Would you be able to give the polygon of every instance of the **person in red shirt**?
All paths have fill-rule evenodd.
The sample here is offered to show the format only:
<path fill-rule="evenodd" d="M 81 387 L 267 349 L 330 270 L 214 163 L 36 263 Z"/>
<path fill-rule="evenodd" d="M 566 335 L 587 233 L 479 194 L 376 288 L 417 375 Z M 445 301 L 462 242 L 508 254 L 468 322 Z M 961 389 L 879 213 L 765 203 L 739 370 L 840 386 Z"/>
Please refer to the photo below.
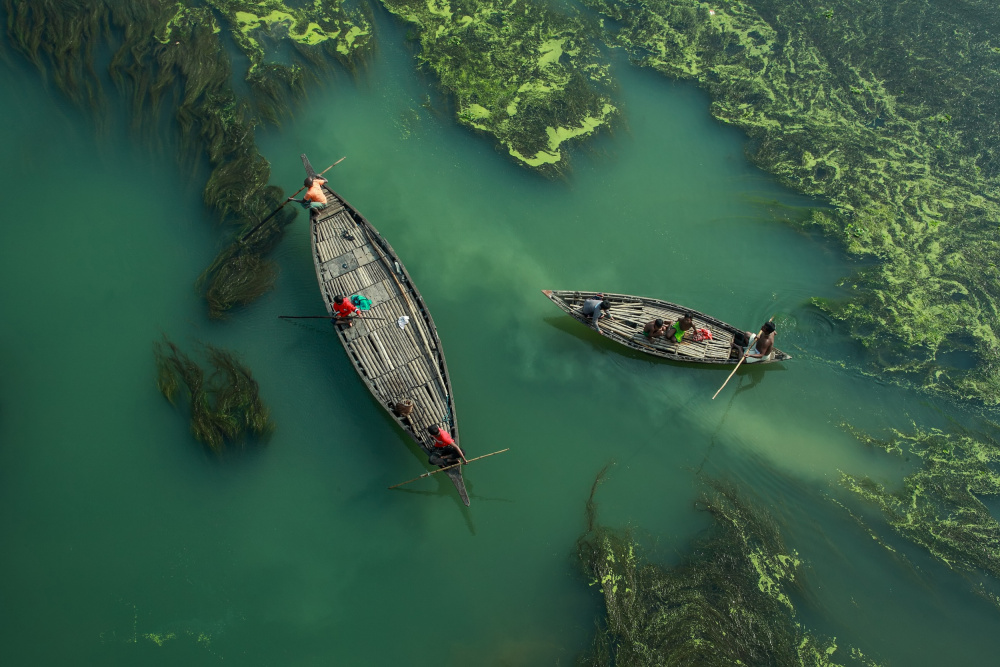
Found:
<path fill-rule="evenodd" d="M 428 433 L 432 436 L 435 449 L 430 458 L 430 463 L 441 467 L 456 464 L 459 456 L 465 464 L 469 463 L 464 454 L 464 453 L 448 432 L 441 429 L 435 425 L 428 426 Z"/>
<path fill-rule="evenodd" d="M 352 314 L 360 318 L 361 313 L 353 303 L 348 299 L 341 295 L 335 295 L 333 307 L 336 316 L 335 323 L 346 321 L 349 327 L 353 326 Z"/>
<path fill-rule="evenodd" d="M 304 182 L 304 186 L 308 189 L 305 195 L 300 200 L 289 196 L 288 201 L 295 201 L 301 203 L 303 207 L 309 210 L 311 215 L 316 211 L 325 208 L 328 202 L 327 198 L 321 187 L 329 181 L 319 176 L 314 177 L 307 177 Z"/>

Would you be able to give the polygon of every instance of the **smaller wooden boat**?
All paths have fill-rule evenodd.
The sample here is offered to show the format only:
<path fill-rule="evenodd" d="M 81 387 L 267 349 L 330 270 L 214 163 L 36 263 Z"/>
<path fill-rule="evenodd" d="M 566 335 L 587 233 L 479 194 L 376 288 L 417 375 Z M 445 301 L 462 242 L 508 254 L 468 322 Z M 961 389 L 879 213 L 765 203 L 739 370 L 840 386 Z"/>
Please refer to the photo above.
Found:
<path fill-rule="evenodd" d="M 733 346 L 734 336 L 743 336 L 743 330 L 689 308 L 661 300 L 630 295 L 558 290 L 542 290 L 543 294 L 564 311 L 582 323 L 591 326 L 591 318 L 582 313 L 583 303 L 588 299 L 603 298 L 611 302 L 610 319 L 606 317 L 600 320 L 600 333 L 611 340 L 643 353 L 676 361 L 726 365 L 736 365 L 740 356 Z M 656 319 L 675 321 L 685 313 L 692 313 L 695 328 L 709 329 L 712 339 L 696 341 L 686 336 L 680 344 L 673 338 L 647 339 L 642 333 L 645 324 Z M 773 358 L 759 363 L 771 363 L 792 359 L 789 355 L 775 348 Z"/>

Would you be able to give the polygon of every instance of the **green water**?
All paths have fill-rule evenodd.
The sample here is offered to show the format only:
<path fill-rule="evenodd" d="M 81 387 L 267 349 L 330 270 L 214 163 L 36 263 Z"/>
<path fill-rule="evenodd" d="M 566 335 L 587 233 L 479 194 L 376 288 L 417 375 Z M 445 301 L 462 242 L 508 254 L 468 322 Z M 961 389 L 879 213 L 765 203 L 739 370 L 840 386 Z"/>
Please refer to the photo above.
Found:
<path fill-rule="evenodd" d="M 301 215 L 277 253 L 282 272 L 276 290 L 223 323 L 209 321 L 193 283 L 225 238 L 200 201 L 205 169 L 178 165 L 169 133 L 156 148 L 135 140 L 117 115 L 102 134 L 17 62 L 0 68 L 0 101 L 4 224 L 0 230 L 0 369 L 0 569 L 0 657 L 5 665 L 260 664 L 568 665 L 588 645 L 602 602 L 579 573 L 574 552 L 591 483 L 605 463 L 616 462 L 598 497 L 603 523 L 636 526 L 661 559 L 674 561 L 708 520 L 692 508 L 704 475 L 734 480 L 754 489 L 780 520 L 784 537 L 806 562 L 802 591 L 795 596 L 799 622 L 886 663 L 904 665 L 991 663 L 998 647 L 997 610 L 969 592 L 973 584 L 901 540 L 889 540 L 916 570 L 880 547 L 831 499 L 850 501 L 835 483 L 841 470 L 895 483 L 910 465 L 865 450 L 839 426 L 844 420 L 870 431 L 942 422 L 960 410 L 849 371 L 856 351 L 829 321 L 805 304 L 810 296 L 837 296 L 836 280 L 852 268 L 834 246 L 777 222 L 773 201 L 792 206 L 812 203 L 782 189 L 744 160 L 742 135 L 709 119 L 703 93 L 616 62 L 626 126 L 577 150 L 566 180 L 546 181 L 511 164 L 488 142 L 421 106 L 433 83 L 415 75 L 399 29 L 382 21 L 381 49 L 356 81 L 344 74 L 315 91 L 283 128 L 262 130 L 258 140 L 278 183 L 293 192 L 301 181 L 300 152 L 320 168 L 347 156 L 331 173 L 333 185 L 394 244 L 431 308 L 447 353 L 465 450 L 471 455 L 512 448 L 465 471 L 473 506 L 465 510 L 448 482 L 437 476 L 392 492 L 385 488 L 424 472 L 423 461 L 373 402 L 333 336 L 322 325 L 276 319 L 323 312 Z M 777 313 L 779 346 L 796 357 L 782 368 L 742 370 L 713 402 L 729 370 L 672 365 L 625 352 L 569 320 L 539 293 L 542 288 L 616 291 L 666 298 L 752 328 Z M 253 369 L 278 428 L 266 447 L 219 462 L 192 440 L 182 410 L 171 407 L 156 390 L 151 348 L 163 333 L 191 350 L 198 340 L 234 349 Z"/>

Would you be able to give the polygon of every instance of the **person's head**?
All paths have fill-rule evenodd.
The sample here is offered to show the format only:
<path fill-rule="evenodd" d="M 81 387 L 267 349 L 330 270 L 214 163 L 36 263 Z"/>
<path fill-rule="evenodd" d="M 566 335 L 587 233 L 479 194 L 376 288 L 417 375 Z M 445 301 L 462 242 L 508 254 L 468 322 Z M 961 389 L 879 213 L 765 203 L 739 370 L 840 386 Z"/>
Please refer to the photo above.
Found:
<path fill-rule="evenodd" d="M 304 187 L 308 188 L 312 186 L 314 182 L 314 178 L 310 176 L 305 178 L 304 183 Z"/>
<path fill-rule="evenodd" d="M 437 436 L 438 435 L 440 431 L 439 427 L 435 425 L 432 425 L 427 428 L 428 433 L 433 436 Z"/>
<path fill-rule="evenodd" d="M 664 324 L 663 320 L 658 318 L 654 321 L 654 325 L 656 329 L 662 328 Z"/>
<path fill-rule="evenodd" d="M 339 304 L 343 303 L 344 299 L 345 298 L 341 295 L 336 295 L 334 298 L 334 303 Z"/>
<path fill-rule="evenodd" d="M 684 313 L 681 319 L 688 321 L 693 321 L 693 313 L 689 312 L 685 312 L 687 313 Z"/>
<path fill-rule="evenodd" d="M 773 322 L 768 321 L 762 326 L 762 330 L 765 335 L 774 332 L 776 327 Z"/>
<path fill-rule="evenodd" d="M 611 306 L 610 302 L 606 299 L 604 299 L 601 303 L 600 308 L 605 311 L 610 310 Z"/>

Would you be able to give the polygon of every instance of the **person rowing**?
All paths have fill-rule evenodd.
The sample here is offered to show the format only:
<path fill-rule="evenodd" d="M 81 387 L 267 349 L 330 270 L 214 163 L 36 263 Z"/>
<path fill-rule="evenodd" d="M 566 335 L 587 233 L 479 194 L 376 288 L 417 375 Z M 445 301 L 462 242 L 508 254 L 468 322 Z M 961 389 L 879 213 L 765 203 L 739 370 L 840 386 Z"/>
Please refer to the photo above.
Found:
<path fill-rule="evenodd" d="M 334 323 L 341 323 L 346 321 L 348 327 L 353 326 L 352 315 L 356 317 L 361 317 L 361 313 L 353 303 L 342 295 L 336 295 L 334 298 L 333 308 L 335 316 Z"/>
<path fill-rule="evenodd" d="M 295 201 L 299 203 L 310 212 L 310 215 L 315 215 L 327 205 L 328 201 L 326 196 L 322 188 L 328 181 L 324 178 L 320 176 L 308 176 L 304 182 L 304 187 L 308 188 L 306 193 L 300 200 L 289 196 L 288 201 Z"/>
<path fill-rule="evenodd" d="M 459 456 L 464 463 L 468 463 L 464 453 L 454 439 L 448 432 L 441 429 L 436 425 L 430 425 L 427 430 L 433 439 L 434 450 L 428 458 L 431 464 L 443 467 L 458 463 Z"/>
<path fill-rule="evenodd" d="M 773 322 L 769 321 L 762 326 L 760 336 L 754 336 L 748 332 L 753 342 L 753 350 L 747 354 L 746 363 L 758 363 L 767 362 L 773 360 L 775 354 L 773 345 L 776 328 Z"/>

